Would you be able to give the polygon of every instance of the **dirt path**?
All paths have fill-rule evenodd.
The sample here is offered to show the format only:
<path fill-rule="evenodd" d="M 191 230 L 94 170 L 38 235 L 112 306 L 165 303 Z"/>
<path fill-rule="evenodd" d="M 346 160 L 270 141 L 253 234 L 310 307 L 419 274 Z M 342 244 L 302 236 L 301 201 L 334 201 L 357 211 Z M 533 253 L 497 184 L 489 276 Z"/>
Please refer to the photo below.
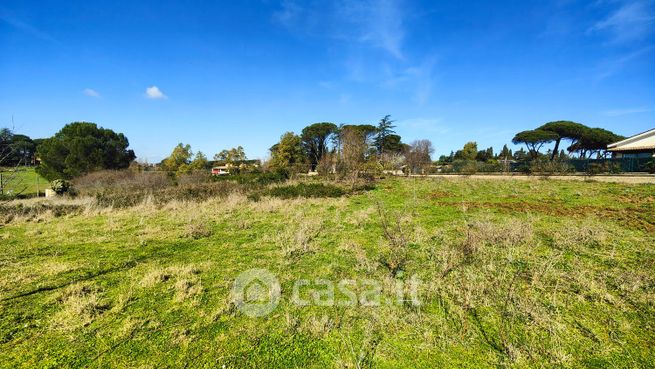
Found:
<path fill-rule="evenodd" d="M 592 176 L 580 175 L 551 175 L 547 176 L 537 175 L 509 174 L 477 174 L 471 175 L 449 174 L 436 174 L 432 175 L 412 175 L 412 177 L 439 178 L 457 178 L 480 179 L 507 180 L 523 180 L 528 181 L 537 180 L 541 180 L 545 178 L 556 180 L 589 181 L 623 183 L 636 184 L 655 184 L 655 175 L 648 174 L 630 175 L 596 175 Z"/>

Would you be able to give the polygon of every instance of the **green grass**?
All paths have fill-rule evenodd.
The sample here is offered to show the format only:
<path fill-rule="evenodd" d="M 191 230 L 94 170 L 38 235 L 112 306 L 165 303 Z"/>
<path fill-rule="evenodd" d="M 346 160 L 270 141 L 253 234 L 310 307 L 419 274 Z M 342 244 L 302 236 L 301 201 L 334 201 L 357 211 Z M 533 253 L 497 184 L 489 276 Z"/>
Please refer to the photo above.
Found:
<path fill-rule="evenodd" d="M 39 193 L 43 194 L 46 188 L 49 188 L 49 182 L 36 173 L 33 167 L 21 167 L 19 168 L 0 168 L 3 178 L 3 189 L 5 194 L 10 195 L 19 194 L 23 196 L 35 196 L 38 190 Z"/>
<path fill-rule="evenodd" d="M 375 190 L 339 198 L 307 199 L 262 198 L 254 202 L 241 195 L 198 203 L 175 202 L 159 207 L 146 204 L 132 208 L 111 210 L 90 208 L 81 215 L 57 217 L 46 214 L 30 221 L 17 219 L 0 228 L 0 367 L 153 367 L 301 368 L 564 367 L 653 367 L 655 355 L 655 186 L 538 180 L 528 181 L 390 179 L 379 183 Z M 384 284 L 383 301 L 394 301 L 395 295 L 388 287 L 415 275 L 421 279 L 419 308 L 410 304 L 383 304 L 379 307 L 298 306 L 289 301 L 296 279 L 374 279 Z M 270 315 L 258 318 L 247 317 L 233 306 L 230 292 L 236 275 L 251 268 L 264 268 L 275 274 L 282 285 L 282 301 Z M 402 265 L 394 277 L 387 265 Z M 391 239 L 385 235 L 382 218 L 391 231 Z"/>

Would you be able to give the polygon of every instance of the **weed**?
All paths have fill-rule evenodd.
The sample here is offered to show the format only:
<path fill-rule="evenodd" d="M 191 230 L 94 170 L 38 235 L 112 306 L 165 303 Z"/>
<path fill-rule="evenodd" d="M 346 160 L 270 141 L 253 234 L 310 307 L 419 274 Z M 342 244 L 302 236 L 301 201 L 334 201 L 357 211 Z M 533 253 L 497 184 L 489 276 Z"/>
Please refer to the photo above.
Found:
<path fill-rule="evenodd" d="M 388 243 L 386 250 L 380 257 L 380 263 L 395 277 L 403 270 L 408 260 L 409 248 L 409 242 L 405 234 L 405 225 L 408 223 L 403 224 L 403 219 L 397 215 L 393 215 L 384 211 L 381 204 L 378 204 L 378 214 L 380 218 L 380 222 L 384 236 Z"/>
<path fill-rule="evenodd" d="M 193 220 L 188 223 L 185 232 L 185 237 L 190 238 L 197 240 L 198 239 L 210 237 L 213 233 L 212 227 L 210 223 L 206 221 L 200 220 Z"/>

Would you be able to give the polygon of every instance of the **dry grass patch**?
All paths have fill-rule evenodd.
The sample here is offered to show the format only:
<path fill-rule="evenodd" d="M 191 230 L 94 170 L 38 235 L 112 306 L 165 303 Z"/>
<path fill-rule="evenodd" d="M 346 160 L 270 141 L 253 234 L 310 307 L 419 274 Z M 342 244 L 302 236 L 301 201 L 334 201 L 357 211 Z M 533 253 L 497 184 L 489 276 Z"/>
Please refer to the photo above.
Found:
<path fill-rule="evenodd" d="M 598 221 L 593 219 L 586 219 L 584 222 L 578 222 L 569 220 L 565 221 L 562 227 L 552 233 L 554 246 L 563 249 L 570 249 L 574 250 L 583 247 L 599 247 L 607 244 L 612 237 L 606 226 Z"/>
<path fill-rule="evenodd" d="M 203 220 L 193 220 L 188 223 L 184 232 L 184 236 L 195 240 L 210 237 L 213 233 L 212 226 L 210 222 Z"/>
<path fill-rule="evenodd" d="M 284 229 L 275 235 L 275 244 L 282 252 L 285 257 L 298 256 L 312 251 L 313 242 L 319 235 L 324 228 L 324 222 L 320 218 L 301 215 L 291 222 L 294 226 L 285 225 Z"/>
<path fill-rule="evenodd" d="M 145 274 L 139 284 L 142 288 L 152 288 L 170 281 L 174 281 L 171 288 L 173 289 L 175 301 L 184 301 L 201 295 L 203 291 L 202 283 L 200 279 L 201 267 L 194 265 L 183 265 L 179 266 L 172 266 L 164 268 L 156 268 Z M 207 265 L 203 265 L 202 268 L 208 267 Z"/>
<path fill-rule="evenodd" d="M 55 328 L 67 331 L 75 330 L 80 327 L 89 325 L 101 314 L 109 308 L 109 304 L 102 299 L 100 289 L 93 285 L 82 283 L 78 283 L 67 287 L 57 301 L 61 305 L 62 309 L 54 316 L 52 322 Z"/>

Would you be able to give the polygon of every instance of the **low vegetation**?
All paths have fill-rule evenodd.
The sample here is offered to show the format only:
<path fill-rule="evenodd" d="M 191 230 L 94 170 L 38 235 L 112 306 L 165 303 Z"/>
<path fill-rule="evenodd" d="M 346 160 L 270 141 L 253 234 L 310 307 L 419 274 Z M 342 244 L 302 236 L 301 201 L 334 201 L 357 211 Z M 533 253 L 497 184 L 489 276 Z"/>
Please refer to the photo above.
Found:
<path fill-rule="evenodd" d="M 342 197 L 332 185 L 310 180 L 252 187 L 227 180 L 198 184 L 175 184 L 161 177 L 161 190 L 123 207 L 107 200 L 112 188 L 88 177 L 76 198 L 18 200 L 4 205 L 23 209 L 0 227 L 0 367 L 201 367 L 250 368 L 483 367 L 650 367 L 654 361 L 655 323 L 655 186 L 547 180 L 520 181 L 385 179 L 369 191 L 351 191 L 350 183 L 341 187 Z M 418 276 L 420 305 L 384 303 L 380 306 L 297 306 L 288 299 L 296 279 L 373 279 L 383 283 L 382 301 L 396 301 L 395 292 L 386 288 Z M 281 283 L 283 298 L 275 310 L 265 317 L 249 318 L 236 309 L 230 290 L 236 275 L 251 268 L 264 268 L 275 274 Z M 144 195 L 130 179 L 122 185 Z M 257 202 L 247 198 L 250 190 L 261 193 Z M 56 207 L 76 207 L 74 212 L 52 210 Z M 193 187 L 194 195 L 170 195 L 169 190 L 186 194 Z M 304 196 L 316 190 L 326 196 Z M 215 191 L 204 196 L 204 185 Z M 29 212 L 39 206 L 50 210 Z"/>

